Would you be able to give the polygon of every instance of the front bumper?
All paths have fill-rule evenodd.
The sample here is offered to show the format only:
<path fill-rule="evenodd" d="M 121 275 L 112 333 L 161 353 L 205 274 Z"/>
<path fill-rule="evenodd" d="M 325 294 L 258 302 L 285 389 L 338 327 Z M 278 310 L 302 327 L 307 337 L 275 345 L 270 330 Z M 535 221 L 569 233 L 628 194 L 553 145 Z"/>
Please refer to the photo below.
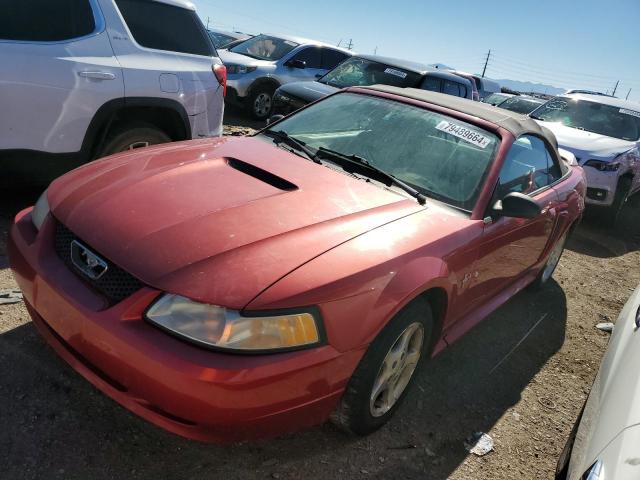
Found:
<path fill-rule="evenodd" d="M 587 184 L 588 188 L 587 195 L 584 202 L 591 205 L 607 206 L 611 206 L 614 202 L 619 176 L 619 172 L 602 172 L 590 166 L 583 166 L 587 179 Z"/>
<path fill-rule="evenodd" d="M 285 94 L 277 90 L 273 98 L 272 115 L 280 114 L 285 116 L 305 106 L 309 102 L 307 102 L 291 95 Z"/>
<path fill-rule="evenodd" d="M 249 94 L 250 89 L 253 83 L 265 73 L 258 69 L 252 72 L 243 74 L 229 74 L 227 78 L 227 88 L 233 89 L 239 99 L 245 99 Z"/>
<path fill-rule="evenodd" d="M 202 441 L 228 442 L 274 436 L 324 422 L 336 406 L 363 351 L 340 353 L 329 345 L 297 352 L 267 355 L 241 356 L 204 350 L 181 341 L 155 328 L 143 319 L 143 312 L 158 295 L 156 290 L 145 288 L 111 307 L 60 260 L 53 249 L 54 220 L 49 216 L 38 234 L 31 222 L 30 208 L 19 213 L 9 235 L 8 248 L 10 263 L 34 323 L 44 338 L 67 363 L 96 387 L 126 408 L 154 424 L 176 434 Z"/>

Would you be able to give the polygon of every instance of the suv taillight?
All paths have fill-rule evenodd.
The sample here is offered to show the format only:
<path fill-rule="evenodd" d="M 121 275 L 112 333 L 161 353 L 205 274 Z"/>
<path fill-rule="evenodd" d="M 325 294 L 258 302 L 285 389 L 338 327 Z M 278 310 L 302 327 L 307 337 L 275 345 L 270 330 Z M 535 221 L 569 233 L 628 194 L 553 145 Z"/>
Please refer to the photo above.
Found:
<path fill-rule="evenodd" d="M 215 64 L 212 68 L 213 72 L 221 86 L 223 87 L 223 96 L 226 96 L 227 84 L 227 71 L 226 66 L 219 64 Z"/>

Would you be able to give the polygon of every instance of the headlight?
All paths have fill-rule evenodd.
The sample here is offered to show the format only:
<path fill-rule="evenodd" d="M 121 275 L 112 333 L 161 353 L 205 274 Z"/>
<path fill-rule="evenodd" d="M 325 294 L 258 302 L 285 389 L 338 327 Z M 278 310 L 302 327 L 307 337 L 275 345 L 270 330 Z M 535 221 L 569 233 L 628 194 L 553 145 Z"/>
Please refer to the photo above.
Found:
<path fill-rule="evenodd" d="M 582 480 L 605 480 L 605 475 L 603 463 L 601 460 L 599 460 L 591 466 L 582 476 Z"/>
<path fill-rule="evenodd" d="M 244 74 L 252 72 L 256 70 L 258 66 L 249 66 L 230 64 L 226 64 L 228 74 Z"/>
<path fill-rule="evenodd" d="M 620 166 L 620 162 L 615 162 L 611 163 L 598 160 L 588 160 L 584 165 L 594 168 L 602 172 L 614 172 L 619 170 Z"/>
<path fill-rule="evenodd" d="M 165 294 L 147 311 L 146 316 L 150 322 L 174 334 L 194 343 L 205 346 L 240 352 L 254 352 L 292 350 L 319 344 L 321 340 L 319 315 L 310 309 L 291 311 L 274 314 L 255 313 L 251 316 L 241 314 L 240 312 L 213 305 L 199 303 L 177 295 Z"/>
<path fill-rule="evenodd" d="M 38 231 L 41 227 L 46 217 L 50 213 L 50 209 L 48 201 L 47 190 L 41 194 L 32 211 L 31 215 L 33 224 Z"/>

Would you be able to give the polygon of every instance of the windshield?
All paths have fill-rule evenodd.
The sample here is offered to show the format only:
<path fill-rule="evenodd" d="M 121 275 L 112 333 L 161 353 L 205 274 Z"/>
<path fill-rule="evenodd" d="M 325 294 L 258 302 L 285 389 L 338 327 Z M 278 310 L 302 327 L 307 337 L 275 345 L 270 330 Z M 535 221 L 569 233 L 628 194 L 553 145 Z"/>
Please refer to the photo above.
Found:
<path fill-rule="evenodd" d="M 271 36 L 263 35 L 259 35 L 245 41 L 234 47 L 229 50 L 235 53 L 242 54 L 256 59 L 272 61 L 277 61 L 297 47 L 300 44 L 291 41 Z"/>
<path fill-rule="evenodd" d="M 528 98 L 516 97 L 518 96 L 509 98 L 503 102 L 498 105 L 501 108 L 512 111 L 518 113 L 525 114 L 529 114 L 539 106 L 545 102 Z"/>
<path fill-rule="evenodd" d="M 235 38 L 218 32 L 208 31 L 209 36 L 213 43 L 216 48 L 221 48 L 231 42 L 235 40 Z"/>
<path fill-rule="evenodd" d="M 482 100 L 483 103 L 488 103 L 495 106 L 498 105 L 503 102 L 510 97 L 506 95 L 498 93 L 494 93 L 489 95 L 483 99 Z"/>
<path fill-rule="evenodd" d="M 321 82 L 339 88 L 343 88 L 353 86 L 363 86 L 381 84 L 402 87 L 415 87 L 421 78 L 420 74 L 400 68 L 361 58 L 353 57 L 343 62 L 319 80 Z"/>
<path fill-rule="evenodd" d="M 322 147 L 347 155 L 355 155 L 367 160 L 371 165 L 392 175 L 429 197 L 435 198 L 463 210 L 471 211 L 474 207 L 488 169 L 492 162 L 499 142 L 495 135 L 478 127 L 442 114 L 436 113 L 414 106 L 373 96 L 353 93 L 341 93 L 329 97 L 294 114 L 273 126 L 273 131 L 284 132 L 314 150 Z"/>
<path fill-rule="evenodd" d="M 550 122 L 559 122 L 566 126 L 628 141 L 636 141 L 640 139 L 640 108 L 636 110 L 625 109 L 590 101 L 565 97 L 561 97 L 551 100 L 534 111 L 531 116 L 537 119 Z"/>

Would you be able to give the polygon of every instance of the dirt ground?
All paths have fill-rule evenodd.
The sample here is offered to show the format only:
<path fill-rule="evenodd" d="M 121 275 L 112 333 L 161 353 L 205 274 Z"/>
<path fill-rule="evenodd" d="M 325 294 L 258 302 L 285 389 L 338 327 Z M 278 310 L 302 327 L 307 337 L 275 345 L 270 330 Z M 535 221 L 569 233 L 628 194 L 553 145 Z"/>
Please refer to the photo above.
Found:
<path fill-rule="evenodd" d="M 635 198 L 626 209 L 624 225 L 617 232 L 604 229 L 598 218 L 589 218 L 575 231 L 553 280 L 542 292 L 522 292 L 429 365 L 418 376 L 416 385 L 390 424 L 368 438 L 349 438 L 328 425 L 274 440 L 223 447 L 192 442 L 162 431 L 133 415 L 97 391 L 54 354 L 35 332 L 23 304 L 0 305 L 0 479 L 212 479 L 323 479 L 328 478 L 459 479 L 552 479 L 556 460 L 591 386 L 609 337 L 595 328 L 596 323 L 615 319 L 629 295 L 640 282 L 640 198 Z M 13 214 L 36 201 L 38 190 L 0 193 L 0 290 L 16 288 L 5 254 L 6 234 Z M 488 432 L 495 440 L 495 451 L 482 458 L 467 454 L 463 446 L 465 438 L 476 431 Z M 242 133 L 257 125 L 231 114 L 226 133 Z"/>

